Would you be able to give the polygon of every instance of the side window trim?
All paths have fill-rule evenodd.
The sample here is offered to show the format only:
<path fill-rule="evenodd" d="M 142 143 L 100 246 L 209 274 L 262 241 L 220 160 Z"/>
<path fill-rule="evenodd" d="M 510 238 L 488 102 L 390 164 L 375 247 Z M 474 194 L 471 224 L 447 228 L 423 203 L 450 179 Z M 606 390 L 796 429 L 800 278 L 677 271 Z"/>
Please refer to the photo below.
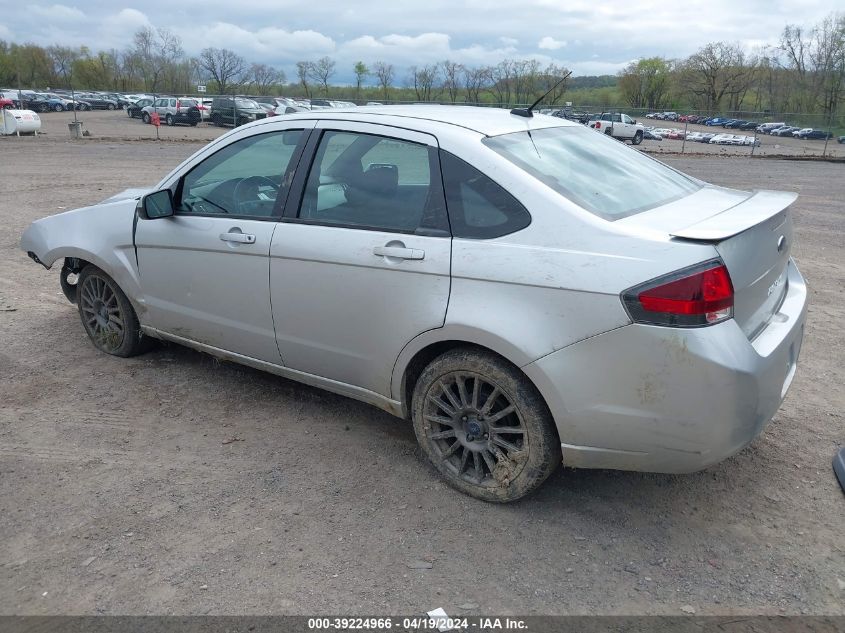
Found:
<path fill-rule="evenodd" d="M 277 196 L 271 216 L 260 216 L 223 213 L 182 213 L 177 210 L 175 215 L 187 217 L 201 217 L 243 219 L 277 222 L 281 219 L 281 215 L 285 204 L 289 197 L 295 182 L 297 171 L 297 167 L 302 157 L 307 142 L 313 133 L 313 128 L 298 128 L 294 127 L 281 130 L 272 130 L 242 137 L 232 143 L 236 143 L 248 138 L 272 134 L 281 134 L 291 131 L 303 132 L 286 168 L 282 175 L 282 184 L 290 182 L 283 196 Z M 204 157 L 179 176 L 177 181 L 174 198 L 178 205 L 181 200 L 185 178 L 207 160 L 232 144 L 224 144 Z"/>

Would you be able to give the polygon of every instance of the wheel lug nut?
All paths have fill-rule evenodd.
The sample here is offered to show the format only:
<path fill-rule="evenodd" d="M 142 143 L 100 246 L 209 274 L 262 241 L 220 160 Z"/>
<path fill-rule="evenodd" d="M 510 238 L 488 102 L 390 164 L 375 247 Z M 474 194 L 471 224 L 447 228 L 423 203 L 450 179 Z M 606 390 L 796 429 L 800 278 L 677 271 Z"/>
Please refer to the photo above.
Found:
<path fill-rule="evenodd" d="M 467 436 L 467 441 L 469 442 L 473 442 L 475 440 L 474 436 L 470 435 Z"/>
<path fill-rule="evenodd" d="M 461 416 L 463 417 L 461 418 L 463 422 L 466 422 L 468 418 L 464 415 L 465 416 Z"/>

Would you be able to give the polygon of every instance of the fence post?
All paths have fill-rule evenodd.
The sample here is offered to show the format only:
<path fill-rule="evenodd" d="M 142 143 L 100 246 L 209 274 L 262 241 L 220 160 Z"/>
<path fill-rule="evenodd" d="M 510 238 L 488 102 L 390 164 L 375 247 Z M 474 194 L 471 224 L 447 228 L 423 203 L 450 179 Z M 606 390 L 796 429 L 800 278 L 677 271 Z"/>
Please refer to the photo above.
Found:
<path fill-rule="evenodd" d="M 831 108 L 826 132 L 825 141 L 822 158 L 826 158 L 826 153 L 829 140 L 829 137 L 832 133 L 833 108 Z"/>
<path fill-rule="evenodd" d="M 686 121 L 685 119 L 684 137 L 682 141 L 682 154 L 686 153 L 685 152 L 685 146 L 688 127 L 688 118 Z"/>

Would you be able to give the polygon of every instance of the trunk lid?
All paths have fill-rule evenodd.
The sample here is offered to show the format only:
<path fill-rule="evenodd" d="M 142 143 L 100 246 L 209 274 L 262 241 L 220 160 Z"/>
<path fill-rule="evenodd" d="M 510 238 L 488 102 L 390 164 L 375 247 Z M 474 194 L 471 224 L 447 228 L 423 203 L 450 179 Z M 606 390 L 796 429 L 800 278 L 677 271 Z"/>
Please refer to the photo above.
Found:
<path fill-rule="evenodd" d="M 629 226 L 667 234 L 676 240 L 712 243 L 728 269 L 735 291 L 734 318 L 749 339 L 754 338 L 778 310 L 787 291 L 787 269 L 793 238 L 792 218 L 789 208 L 798 195 L 790 192 L 762 191 L 751 193 L 712 187 L 706 187 L 693 195 L 621 221 Z"/>

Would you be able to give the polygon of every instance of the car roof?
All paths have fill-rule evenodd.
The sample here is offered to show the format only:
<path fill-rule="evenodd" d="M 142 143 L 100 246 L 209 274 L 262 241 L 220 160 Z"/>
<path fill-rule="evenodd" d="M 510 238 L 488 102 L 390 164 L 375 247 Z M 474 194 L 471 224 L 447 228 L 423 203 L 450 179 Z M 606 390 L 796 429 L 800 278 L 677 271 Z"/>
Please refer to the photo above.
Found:
<path fill-rule="evenodd" d="M 451 105 L 433 105 L 409 105 L 367 106 L 351 108 L 340 108 L 305 112 L 288 115 L 285 119 L 352 120 L 354 121 L 398 125 L 403 122 L 406 126 L 412 120 L 418 124 L 414 126 L 421 131 L 431 131 L 444 125 L 465 128 L 487 136 L 493 136 L 532 129 L 540 129 L 554 127 L 583 127 L 579 124 L 568 120 L 537 113 L 531 118 L 510 114 L 509 110 L 500 108 Z"/>

